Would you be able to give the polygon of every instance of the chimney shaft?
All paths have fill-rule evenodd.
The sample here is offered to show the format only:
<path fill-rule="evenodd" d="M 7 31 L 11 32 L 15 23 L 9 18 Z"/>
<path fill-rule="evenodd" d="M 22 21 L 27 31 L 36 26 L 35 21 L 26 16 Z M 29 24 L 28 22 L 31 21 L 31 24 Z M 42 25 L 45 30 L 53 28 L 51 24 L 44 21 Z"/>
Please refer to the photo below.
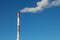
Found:
<path fill-rule="evenodd" d="M 18 12 L 17 15 L 17 39 L 15 40 L 20 40 L 20 12 Z"/>

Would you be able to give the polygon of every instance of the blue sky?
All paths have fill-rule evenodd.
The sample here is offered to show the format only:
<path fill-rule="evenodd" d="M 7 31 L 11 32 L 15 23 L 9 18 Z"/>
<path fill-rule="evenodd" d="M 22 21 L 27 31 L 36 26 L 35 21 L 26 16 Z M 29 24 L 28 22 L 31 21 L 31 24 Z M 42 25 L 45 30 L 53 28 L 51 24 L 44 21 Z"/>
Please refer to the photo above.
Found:
<path fill-rule="evenodd" d="M 20 36 L 20 40 L 60 40 L 60 6 L 55 6 L 57 7 L 53 7 L 45 9 L 41 12 L 39 11 L 35 13 L 21 13 L 20 20 L 20 24 L 21 28 L 19 29 L 21 29 Z M 36 6 L 36 2 L 41 1 L 39 0 L 0 0 L 0 40 L 16 40 L 16 33 L 17 21 L 16 23 L 17 19 L 16 20 L 17 17 L 17 11 L 22 9 L 26 7 L 35 7 Z"/>

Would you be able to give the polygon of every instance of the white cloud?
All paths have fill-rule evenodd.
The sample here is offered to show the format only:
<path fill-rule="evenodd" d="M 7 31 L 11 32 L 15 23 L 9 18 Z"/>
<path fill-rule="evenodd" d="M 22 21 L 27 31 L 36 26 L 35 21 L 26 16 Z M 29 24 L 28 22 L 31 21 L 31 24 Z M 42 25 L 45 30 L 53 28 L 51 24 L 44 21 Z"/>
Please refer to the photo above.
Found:
<path fill-rule="evenodd" d="M 43 10 L 44 8 L 48 8 L 54 6 L 60 6 L 60 0 L 55 0 L 50 3 L 49 2 L 48 0 L 43 0 L 39 2 L 37 2 L 37 6 L 32 8 L 25 8 L 19 11 L 22 12 L 35 12 Z"/>
<path fill-rule="evenodd" d="M 60 0 L 55 0 L 53 1 L 52 2 L 51 4 L 50 2 L 50 6 L 60 6 Z"/>

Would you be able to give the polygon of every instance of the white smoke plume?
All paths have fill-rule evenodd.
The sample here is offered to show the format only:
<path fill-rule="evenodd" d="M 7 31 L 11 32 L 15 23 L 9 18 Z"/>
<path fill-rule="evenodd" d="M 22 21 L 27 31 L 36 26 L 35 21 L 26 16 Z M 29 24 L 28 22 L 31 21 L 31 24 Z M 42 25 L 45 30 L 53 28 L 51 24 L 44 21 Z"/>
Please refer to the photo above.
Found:
<path fill-rule="evenodd" d="M 60 0 L 55 0 L 50 3 L 49 2 L 48 0 L 43 0 L 39 2 L 37 2 L 37 6 L 32 8 L 25 8 L 19 11 L 22 12 L 35 12 L 43 10 L 45 8 L 47 8 L 55 6 L 60 6 Z"/>

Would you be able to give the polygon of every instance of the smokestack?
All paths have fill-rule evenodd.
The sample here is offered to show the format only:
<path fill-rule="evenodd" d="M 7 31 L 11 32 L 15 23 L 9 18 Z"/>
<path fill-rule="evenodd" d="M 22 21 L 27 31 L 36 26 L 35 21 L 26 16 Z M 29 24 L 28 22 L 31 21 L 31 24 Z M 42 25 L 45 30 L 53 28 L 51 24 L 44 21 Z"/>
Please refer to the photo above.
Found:
<path fill-rule="evenodd" d="M 15 40 L 20 40 L 20 10 L 17 14 L 17 39 Z"/>

